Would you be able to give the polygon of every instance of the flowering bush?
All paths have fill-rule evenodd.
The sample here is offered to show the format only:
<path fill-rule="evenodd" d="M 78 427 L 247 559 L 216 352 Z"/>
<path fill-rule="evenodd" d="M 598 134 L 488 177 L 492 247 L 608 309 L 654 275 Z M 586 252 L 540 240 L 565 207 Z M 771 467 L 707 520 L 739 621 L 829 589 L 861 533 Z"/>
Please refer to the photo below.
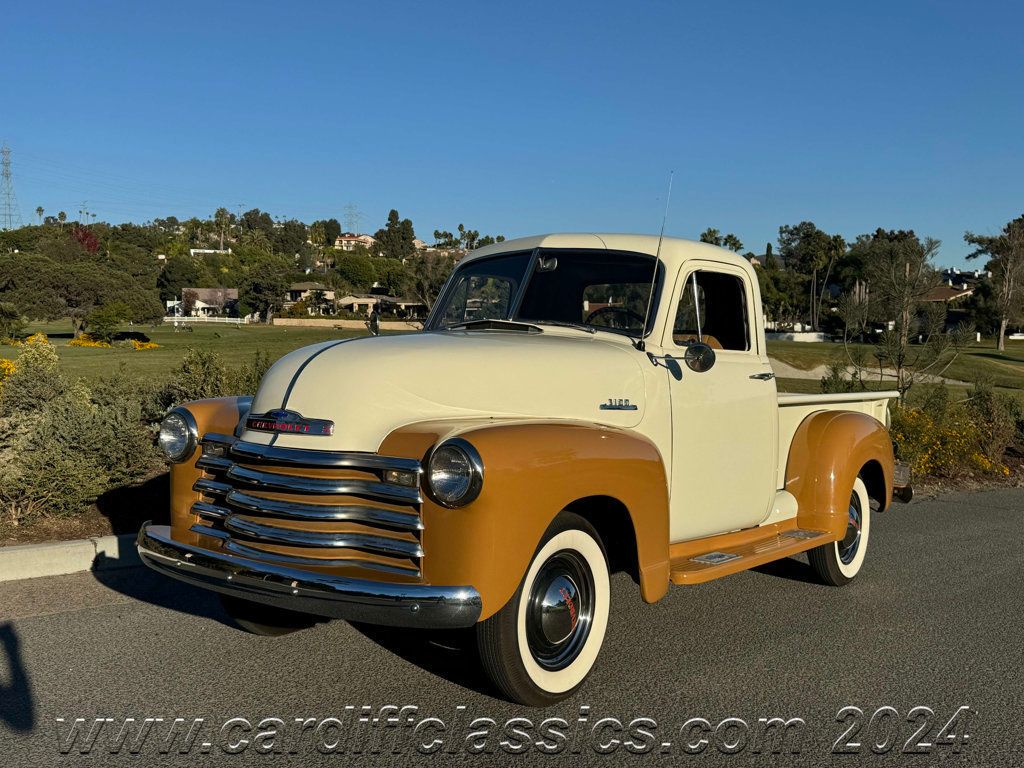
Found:
<path fill-rule="evenodd" d="M 96 339 L 87 333 L 84 333 L 67 343 L 69 347 L 102 348 L 111 348 L 111 343 Z"/>
<path fill-rule="evenodd" d="M 143 341 L 136 339 L 131 339 L 130 344 L 133 349 L 137 351 L 155 349 L 160 347 L 160 345 L 154 342 L 148 341 Z"/>
<path fill-rule="evenodd" d="M 1002 455 L 995 457 L 986 456 L 983 447 L 983 433 L 963 405 L 955 404 L 936 412 L 922 408 L 903 405 L 894 408 L 890 431 L 897 459 L 910 465 L 915 476 L 956 477 L 974 473 L 992 474 L 1008 474 L 1008 469 L 1001 463 Z"/>

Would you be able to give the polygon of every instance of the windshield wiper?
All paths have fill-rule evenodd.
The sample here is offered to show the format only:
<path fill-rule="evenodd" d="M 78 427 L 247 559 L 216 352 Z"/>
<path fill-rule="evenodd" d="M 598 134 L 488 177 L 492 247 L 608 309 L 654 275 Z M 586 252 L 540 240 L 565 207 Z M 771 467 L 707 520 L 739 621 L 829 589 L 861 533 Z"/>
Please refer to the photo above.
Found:
<path fill-rule="evenodd" d="M 483 330 L 496 330 L 517 331 L 529 333 L 540 333 L 541 329 L 536 326 L 531 324 L 514 321 L 494 319 L 479 319 L 457 322 L 445 326 L 440 330 L 466 329 Z"/>
<path fill-rule="evenodd" d="M 548 325 L 558 327 L 563 327 L 577 329 L 593 334 L 597 332 L 597 328 L 581 323 L 575 323 L 563 321 L 545 320 L 534 321 L 539 325 Z"/>

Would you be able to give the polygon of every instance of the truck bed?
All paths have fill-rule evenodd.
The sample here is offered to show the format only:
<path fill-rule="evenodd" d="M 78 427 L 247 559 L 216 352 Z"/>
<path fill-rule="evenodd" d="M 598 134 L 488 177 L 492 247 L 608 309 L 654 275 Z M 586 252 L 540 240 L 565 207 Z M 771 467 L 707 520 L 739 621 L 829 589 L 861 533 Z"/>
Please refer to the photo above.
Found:
<path fill-rule="evenodd" d="M 802 421 L 811 414 L 822 411 L 853 411 L 871 415 L 884 425 L 889 426 L 888 402 L 899 397 L 898 391 L 870 391 L 863 392 L 827 394 L 778 393 L 779 415 L 777 488 L 783 488 L 785 484 L 786 461 L 793 436 Z"/>

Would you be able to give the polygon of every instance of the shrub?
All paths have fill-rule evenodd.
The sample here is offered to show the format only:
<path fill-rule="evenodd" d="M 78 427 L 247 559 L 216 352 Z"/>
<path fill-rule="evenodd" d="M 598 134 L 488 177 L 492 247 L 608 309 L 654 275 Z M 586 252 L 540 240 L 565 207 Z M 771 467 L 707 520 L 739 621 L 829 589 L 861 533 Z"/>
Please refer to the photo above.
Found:
<path fill-rule="evenodd" d="M 92 334 L 88 333 L 82 333 L 77 337 L 68 342 L 68 347 L 97 348 L 111 348 L 112 345 L 108 342 L 94 338 Z"/>
<path fill-rule="evenodd" d="M 25 326 L 25 320 L 14 304 L 9 302 L 0 302 L 0 339 L 15 339 L 21 334 Z"/>
<path fill-rule="evenodd" d="M 169 408 L 179 403 L 201 399 L 222 396 L 230 393 L 229 375 L 220 358 L 215 352 L 190 347 L 186 352 L 179 368 L 175 370 L 170 379 L 161 389 L 156 397 L 162 408 Z"/>
<path fill-rule="evenodd" d="M 986 456 L 982 450 L 982 432 L 961 404 L 947 405 L 932 411 L 906 405 L 898 406 L 893 410 L 890 432 L 893 441 L 896 458 L 910 465 L 915 476 L 935 476 L 952 478 L 975 473 L 1005 473 L 1006 468 Z"/>
<path fill-rule="evenodd" d="M 86 318 L 86 322 L 91 337 L 97 341 L 104 342 L 109 346 L 115 335 L 120 325 L 127 321 L 131 316 L 131 309 L 124 301 L 114 301 L 96 308 L 89 312 Z"/>
<path fill-rule="evenodd" d="M 982 454 L 995 465 L 1001 465 L 1007 450 L 1014 441 L 1017 431 L 1016 415 L 1015 411 L 1019 410 L 1019 403 L 1014 398 L 995 392 L 990 382 L 983 381 L 975 385 L 965 405 L 967 411 L 979 433 L 979 446 Z"/>

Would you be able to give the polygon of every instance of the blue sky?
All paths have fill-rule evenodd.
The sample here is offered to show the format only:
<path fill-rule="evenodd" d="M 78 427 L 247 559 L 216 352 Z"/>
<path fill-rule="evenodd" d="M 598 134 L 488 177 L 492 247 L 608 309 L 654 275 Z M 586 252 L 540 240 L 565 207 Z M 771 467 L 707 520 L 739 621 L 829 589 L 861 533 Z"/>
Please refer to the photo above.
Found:
<path fill-rule="evenodd" d="M 778 225 L 806 219 L 851 238 L 876 227 L 907 228 L 942 239 L 941 264 L 963 264 L 963 230 L 990 232 L 1024 211 L 1024 5 L 1008 2 L 706 2 L 549 2 L 176 3 L 159 12 L 139 2 L 7 4 L 0 33 L 5 73 L 0 83 L 0 135 L 11 147 L 22 218 L 33 219 L 36 205 L 75 216 L 84 199 L 100 219 L 141 221 L 166 214 L 207 216 L 217 205 L 255 207 L 306 220 L 343 215 L 346 203 L 356 203 L 370 232 L 382 224 L 391 206 L 412 219 L 420 237 L 464 223 L 483 232 L 515 236 L 547 231 L 658 231 L 669 169 L 676 173 L 667 233 L 695 238 L 707 225 L 734 232 L 754 251 L 776 238 Z"/>

